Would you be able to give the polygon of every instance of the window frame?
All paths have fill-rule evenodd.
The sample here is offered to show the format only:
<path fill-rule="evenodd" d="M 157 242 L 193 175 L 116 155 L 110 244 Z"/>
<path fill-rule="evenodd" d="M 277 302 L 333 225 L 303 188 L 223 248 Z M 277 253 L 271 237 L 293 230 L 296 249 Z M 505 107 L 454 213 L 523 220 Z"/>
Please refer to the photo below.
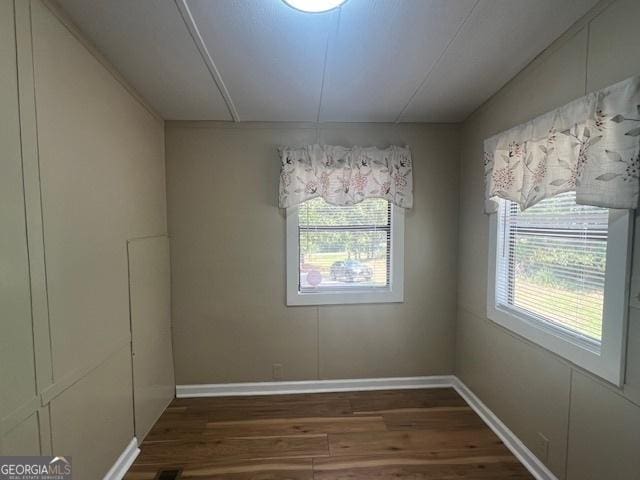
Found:
<path fill-rule="evenodd" d="M 617 386 L 621 386 L 624 380 L 629 286 L 630 279 L 632 216 L 628 210 L 609 209 L 607 252 L 603 314 L 602 337 L 600 347 L 596 348 L 575 335 L 543 322 L 532 315 L 528 315 L 524 312 L 501 305 L 496 305 L 496 296 L 498 245 L 498 212 L 490 214 L 489 263 L 487 289 L 487 317 L 495 323 L 556 354 L 563 358 Z"/>
<path fill-rule="evenodd" d="M 335 291 L 301 292 L 299 288 L 299 270 L 300 266 L 298 206 L 286 208 L 286 302 L 287 306 L 318 305 L 364 304 L 381 303 L 400 303 L 404 301 L 404 247 L 405 213 L 403 209 L 391 203 L 391 239 L 389 277 L 388 287 L 373 287 L 350 291 Z"/>

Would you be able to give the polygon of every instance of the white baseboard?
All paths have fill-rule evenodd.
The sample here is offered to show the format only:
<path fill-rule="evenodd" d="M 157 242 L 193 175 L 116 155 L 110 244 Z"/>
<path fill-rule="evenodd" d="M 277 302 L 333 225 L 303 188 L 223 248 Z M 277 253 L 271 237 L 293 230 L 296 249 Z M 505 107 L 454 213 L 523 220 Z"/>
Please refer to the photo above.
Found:
<path fill-rule="evenodd" d="M 379 390 L 396 389 L 411 389 L 449 387 L 453 386 L 454 376 L 430 376 L 426 377 L 408 377 L 365 379 L 303 381 L 214 384 L 176 385 L 176 398 L 258 395 L 292 394 L 332 392 Z"/>
<path fill-rule="evenodd" d="M 134 437 L 121 454 L 102 480 L 122 480 L 122 479 L 140 452 L 138 445 L 137 437 Z"/>
<path fill-rule="evenodd" d="M 176 385 L 176 398 L 288 394 L 334 392 L 403 389 L 438 388 L 453 387 L 537 480 L 558 480 L 555 476 L 523 443 L 463 382 L 455 376 L 427 376 L 425 377 L 408 377 L 365 379 L 274 382 L 215 384 Z"/>
<path fill-rule="evenodd" d="M 537 480 L 559 480 L 492 411 L 460 380 L 456 377 L 454 377 L 453 387 L 501 440 L 514 455 L 527 469 Z"/>

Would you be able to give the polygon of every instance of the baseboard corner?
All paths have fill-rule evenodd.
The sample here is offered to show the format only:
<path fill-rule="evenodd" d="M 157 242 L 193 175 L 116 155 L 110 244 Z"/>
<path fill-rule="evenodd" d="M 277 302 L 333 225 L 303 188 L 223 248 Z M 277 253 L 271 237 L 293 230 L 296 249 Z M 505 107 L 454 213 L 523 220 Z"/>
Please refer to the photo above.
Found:
<path fill-rule="evenodd" d="M 505 445 L 533 476 L 537 480 L 558 480 L 556 476 L 547 468 L 502 421 L 457 377 L 454 376 L 453 387 L 463 398 L 470 406 L 502 441 Z"/>
<path fill-rule="evenodd" d="M 138 441 L 136 437 L 133 437 L 129 443 L 104 477 L 103 480 L 122 480 L 130 467 L 133 463 L 140 452 L 138 445 Z"/>

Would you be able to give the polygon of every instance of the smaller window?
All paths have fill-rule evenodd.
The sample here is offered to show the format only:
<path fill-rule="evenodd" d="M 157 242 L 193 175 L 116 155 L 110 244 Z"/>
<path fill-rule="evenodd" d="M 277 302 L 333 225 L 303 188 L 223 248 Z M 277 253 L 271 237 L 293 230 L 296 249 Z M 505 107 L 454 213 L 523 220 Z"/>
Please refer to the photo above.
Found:
<path fill-rule="evenodd" d="M 629 212 L 575 204 L 575 192 L 569 192 L 544 200 L 522 213 L 516 203 L 501 199 L 498 213 L 492 216 L 490 271 L 488 295 L 488 318 L 616 384 L 622 383 L 629 254 Z"/>
<path fill-rule="evenodd" d="M 368 199 L 352 206 L 335 206 L 327 203 L 321 198 L 314 198 L 298 206 L 287 209 L 287 304 L 293 305 L 398 302 L 403 300 L 402 264 L 404 217 L 402 210 L 383 199 Z"/>

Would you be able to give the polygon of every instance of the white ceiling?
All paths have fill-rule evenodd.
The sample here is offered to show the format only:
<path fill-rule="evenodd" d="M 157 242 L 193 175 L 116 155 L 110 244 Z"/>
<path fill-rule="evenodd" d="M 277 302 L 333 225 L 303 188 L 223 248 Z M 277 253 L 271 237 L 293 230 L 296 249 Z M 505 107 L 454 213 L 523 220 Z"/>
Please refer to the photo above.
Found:
<path fill-rule="evenodd" d="M 58 0 L 74 22 L 146 100 L 166 119 L 184 120 L 422 122 L 461 122 L 598 1 L 593 0 L 348 0 L 340 9 L 322 14 L 304 14 L 276 0 Z"/>

